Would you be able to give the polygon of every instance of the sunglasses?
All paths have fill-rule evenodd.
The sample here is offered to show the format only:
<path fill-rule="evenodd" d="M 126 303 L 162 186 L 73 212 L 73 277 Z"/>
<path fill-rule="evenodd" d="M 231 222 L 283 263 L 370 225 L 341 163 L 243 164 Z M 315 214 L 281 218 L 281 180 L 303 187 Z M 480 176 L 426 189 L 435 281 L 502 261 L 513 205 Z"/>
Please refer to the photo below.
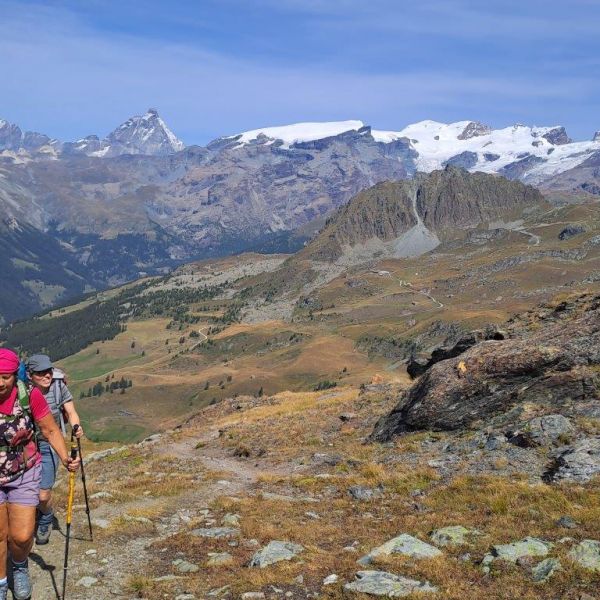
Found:
<path fill-rule="evenodd" d="M 53 373 L 53 369 L 52 368 L 41 371 L 35 371 L 31 372 L 32 375 L 41 376 L 45 376 Z"/>

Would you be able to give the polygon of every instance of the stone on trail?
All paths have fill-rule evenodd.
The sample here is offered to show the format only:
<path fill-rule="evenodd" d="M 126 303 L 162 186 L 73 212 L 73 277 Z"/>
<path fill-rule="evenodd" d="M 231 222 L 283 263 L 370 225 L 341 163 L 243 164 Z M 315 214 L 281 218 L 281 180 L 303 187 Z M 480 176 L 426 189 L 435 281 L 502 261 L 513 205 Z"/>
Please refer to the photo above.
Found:
<path fill-rule="evenodd" d="M 184 593 L 185 594 L 180 594 L 174 598 L 176 599 L 174 600 L 196 600 L 196 596 L 192 594 Z"/>
<path fill-rule="evenodd" d="M 541 583 L 546 581 L 559 570 L 562 568 L 560 561 L 555 558 L 547 558 L 542 561 L 532 568 L 532 578 L 534 582 Z"/>
<path fill-rule="evenodd" d="M 432 558 L 442 555 L 442 553 L 439 549 L 416 538 L 407 534 L 401 534 L 401 535 L 372 550 L 366 555 L 359 559 L 358 563 L 364 566 L 371 564 L 377 557 L 384 556 L 388 556 L 392 554 L 400 554 L 417 559 Z"/>
<path fill-rule="evenodd" d="M 278 562 L 292 559 L 304 550 L 301 545 L 283 541 L 271 541 L 269 544 L 256 553 L 252 558 L 250 562 L 250 566 L 263 568 Z"/>
<path fill-rule="evenodd" d="M 600 572 L 600 541 L 590 540 L 588 539 L 581 542 L 570 551 L 569 556 L 572 560 L 582 567 L 589 570 Z"/>
<path fill-rule="evenodd" d="M 232 513 L 228 513 L 221 519 L 221 523 L 223 526 L 235 528 L 239 527 L 240 523 L 240 518 L 241 518 L 239 514 Z"/>
<path fill-rule="evenodd" d="M 323 580 L 323 585 L 325 586 L 334 584 L 338 582 L 339 578 L 337 574 L 332 574 L 328 576 Z"/>
<path fill-rule="evenodd" d="M 246 592 L 241 595 L 241 600 L 264 600 L 266 595 L 262 592 Z"/>
<path fill-rule="evenodd" d="M 578 528 L 578 524 L 572 517 L 568 516 L 562 516 L 557 520 L 556 525 L 560 527 L 572 529 Z"/>
<path fill-rule="evenodd" d="M 359 571 L 356 575 L 356 581 L 347 584 L 343 587 L 347 591 L 387 597 L 391 598 L 404 597 L 414 593 L 437 592 L 437 588 L 426 582 L 421 582 L 386 572 L 380 571 Z"/>
<path fill-rule="evenodd" d="M 461 526 L 448 526 L 443 528 L 438 529 L 431 532 L 430 537 L 431 541 L 438 546 L 444 547 L 447 546 L 455 546 L 464 545 L 469 543 L 468 537 L 481 535 L 481 532 Z"/>
<path fill-rule="evenodd" d="M 77 581 L 76 585 L 82 587 L 89 588 L 96 584 L 99 580 L 94 577 L 90 576 L 84 576 Z"/>
<path fill-rule="evenodd" d="M 110 521 L 106 519 L 100 518 L 96 518 L 92 519 L 92 525 L 95 527 L 102 529 L 108 529 L 110 525 Z"/>
<path fill-rule="evenodd" d="M 231 565 L 233 561 L 233 556 L 226 552 L 221 553 L 208 553 L 209 559 L 207 562 L 207 566 L 224 566 Z"/>
<path fill-rule="evenodd" d="M 234 537 L 240 535 L 240 530 L 236 528 L 228 527 L 216 527 L 212 528 L 201 528 L 195 529 L 191 531 L 191 535 L 196 537 L 217 538 Z"/>
<path fill-rule="evenodd" d="M 382 495 L 382 488 L 371 488 L 360 486 L 351 486 L 348 490 L 349 495 L 354 499 L 361 501 L 366 501 L 371 500 Z"/>
<path fill-rule="evenodd" d="M 113 496 L 110 492 L 104 491 L 100 491 L 93 494 L 89 497 L 90 500 L 95 499 L 109 499 L 113 498 Z"/>
<path fill-rule="evenodd" d="M 172 563 L 175 567 L 178 572 L 183 573 L 194 573 L 199 571 L 199 567 L 195 564 L 194 564 L 182 559 L 177 559 L 172 561 Z"/>
<path fill-rule="evenodd" d="M 522 540 L 508 544 L 496 545 L 492 547 L 492 552 L 485 555 L 482 561 L 484 571 L 489 572 L 489 565 L 496 560 L 502 560 L 516 564 L 521 559 L 546 556 L 552 547 L 551 543 L 532 537 L 527 537 Z"/>

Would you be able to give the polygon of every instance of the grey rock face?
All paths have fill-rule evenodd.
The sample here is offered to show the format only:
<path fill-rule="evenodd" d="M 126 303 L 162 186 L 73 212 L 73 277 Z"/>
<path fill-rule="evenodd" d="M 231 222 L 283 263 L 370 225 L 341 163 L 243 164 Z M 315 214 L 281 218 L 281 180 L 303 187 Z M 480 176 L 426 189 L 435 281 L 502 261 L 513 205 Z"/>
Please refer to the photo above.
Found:
<path fill-rule="evenodd" d="M 554 414 L 535 418 L 528 422 L 521 431 L 511 438 L 511 443 L 524 447 L 559 445 L 562 441 L 563 445 L 569 442 L 571 437 L 576 431 L 570 420 L 562 415 L 558 414 Z"/>
<path fill-rule="evenodd" d="M 549 558 L 542 561 L 532 568 L 532 578 L 534 582 L 541 583 L 546 581 L 559 570 L 562 568 L 560 561 L 555 558 Z"/>
<path fill-rule="evenodd" d="M 473 536 L 482 535 L 479 531 L 466 528 L 462 526 L 448 526 L 433 531 L 430 535 L 431 541 L 438 546 L 446 547 L 447 546 L 457 546 L 467 544 Z"/>
<path fill-rule="evenodd" d="M 355 500 L 364 501 L 372 500 L 374 498 L 382 495 L 382 490 L 378 488 L 369 488 L 361 486 L 351 486 L 348 490 L 349 495 Z"/>
<path fill-rule="evenodd" d="M 464 140 L 488 134 L 492 132 L 492 128 L 480 122 L 470 122 L 463 131 L 458 137 L 459 140 Z"/>
<path fill-rule="evenodd" d="M 575 236 L 585 232 L 585 227 L 578 225 L 569 225 L 560 231 L 559 236 L 558 236 L 560 240 L 567 240 Z"/>
<path fill-rule="evenodd" d="M 305 550 L 301 545 L 290 542 L 282 541 L 271 541 L 269 544 L 255 554 L 252 558 L 249 566 L 263 568 L 278 562 L 291 560 Z"/>
<path fill-rule="evenodd" d="M 393 598 L 404 597 L 414 593 L 436 593 L 438 589 L 427 582 L 421 582 L 404 577 L 381 571 L 359 571 L 356 575 L 356 581 L 347 584 L 343 587 L 346 591 Z"/>
<path fill-rule="evenodd" d="M 433 365 L 411 388 L 401 394 L 396 408 L 377 423 L 372 436 L 375 440 L 386 441 L 398 433 L 420 429 L 453 430 L 466 426 L 476 421 L 502 414 L 524 402 L 534 403 L 562 411 L 566 410 L 570 402 L 588 402 L 598 398 L 600 382 L 592 366 L 600 364 L 600 297 L 582 296 L 581 301 L 556 306 L 536 332 L 525 332 L 522 327 L 510 331 L 510 340 L 480 342 L 456 357 Z M 586 481 L 600 469 L 600 438 L 589 438 L 572 445 L 560 454 L 549 476 L 553 478 Z M 542 424 L 547 422 L 540 419 L 538 436 L 544 435 Z M 562 419 L 557 419 L 563 426 L 569 428 Z"/>
<path fill-rule="evenodd" d="M 554 145 L 562 145 L 572 143 L 572 139 L 568 136 L 564 127 L 558 127 L 551 130 L 547 133 L 542 136 L 545 139 Z"/>
<path fill-rule="evenodd" d="M 551 543 L 532 537 L 527 537 L 522 540 L 508 544 L 494 545 L 491 552 L 484 557 L 483 562 L 484 567 L 487 566 L 495 560 L 502 560 L 516 564 L 518 560 L 539 557 L 543 557 L 547 555 L 552 547 Z"/>
<path fill-rule="evenodd" d="M 484 153 L 483 155 L 485 160 L 488 162 L 494 162 L 500 158 L 500 155 L 493 153 Z"/>
<path fill-rule="evenodd" d="M 181 559 L 177 559 L 171 562 L 176 570 L 180 573 L 194 573 L 199 571 L 198 565 L 191 563 L 186 560 Z"/>
<path fill-rule="evenodd" d="M 444 162 L 443 166 L 451 166 L 459 168 L 468 169 L 472 168 L 477 164 L 478 160 L 477 152 L 466 151 L 452 157 Z"/>
<path fill-rule="evenodd" d="M 418 559 L 432 558 L 443 555 L 441 551 L 433 546 L 422 541 L 408 534 L 401 534 L 382 545 L 372 550 L 366 555 L 359 559 L 358 563 L 364 566 L 371 564 L 375 559 L 395 554 L 399 554 Z"/>
<path fill-rule="evenodd" d="M 584 540 L 570 551 L 569 556 L 572 560 L 582 567 L 593 571 L 600 572 L 600 541 L 592 540 Z"/>
<path fill-rule="evenodd" d="M 592 141 L 600 141 L 600 131 L 596 131 L 592 139 Z"/>
<path fill-rule="evenodd" d="M 217 539 L 220 538 L 235 537 L 240 535 L 240 530 L 236 528 L 230 527 L 216 527 L 212 528 L 198 528 L 191 531 L 191 534 L 196 537 L 200 537 L 213 538 Z"/>
<path fill-rule="evenodd" d="M 548 479 L 555 481 L 573 481 L 583 483 L 588 481 L 594 476 L 600 473 L 600 436 L 595 436 L 581 440 L 567 448 L 557 457 L 555 463 L 547 475 Z"/>

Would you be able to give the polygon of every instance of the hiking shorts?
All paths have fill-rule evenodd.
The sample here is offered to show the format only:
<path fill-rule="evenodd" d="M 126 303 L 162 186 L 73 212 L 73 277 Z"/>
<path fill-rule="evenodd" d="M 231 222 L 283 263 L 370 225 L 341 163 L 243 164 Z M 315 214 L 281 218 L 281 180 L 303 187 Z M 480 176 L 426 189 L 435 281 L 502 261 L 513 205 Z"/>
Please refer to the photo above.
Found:
<path fill-rule="evenodd" d="M 6 503 L 36 507 L 39 502 L 39 496 L 41 472 L 41 463 L 38 464 L 26 471 L 24 474 L 13 481 L 0 486 L 0 505 Z"/>
<path fill-rule="evenodd" d="M 39 440 L 39 449 L 41 456 L 41 476 L 40 489 L 47 490 L 51 490 L 54 486 L 56 478 L 56 475 L 59 464 L 59 458 L 48 442 Z"/>

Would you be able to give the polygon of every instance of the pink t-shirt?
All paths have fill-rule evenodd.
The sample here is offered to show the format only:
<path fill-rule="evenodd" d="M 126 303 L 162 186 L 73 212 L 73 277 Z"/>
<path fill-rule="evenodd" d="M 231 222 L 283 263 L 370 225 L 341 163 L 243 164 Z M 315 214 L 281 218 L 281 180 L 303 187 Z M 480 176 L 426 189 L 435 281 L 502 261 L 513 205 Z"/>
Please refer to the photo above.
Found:
<path fill-rule="evenodd" d="M 34 387 L 30 394 L 30 409 L 32 417 L 36 422 L 51 413 L 50 409 L 41 391 Z M 17 397 L 17 387 L 16 385 L 7 399 L 0 404 L 0 413 L 7 415 L 12 414 L 15 401 Z M 25 449 L 25 451 L 29 457 L 35 454 L 36 458 L 34 465 L 37 465 L 41 460 L 41 456 L 38 451 L 36 442 L 32 440 Z"/>
<path fill-rule="evenodd" d="M 34 420 L 38 421 L 51 412 L 46 400 L 40 390 L 36 388 L 33 388 L 30 394 L 30 409 Z M 13 414 L 12 413 L 15 401 L 17 397 L 17 386 L 15 386 L 10 395 L 4 402 L 0 403 L 0 413 L 7 415 Z"/>

